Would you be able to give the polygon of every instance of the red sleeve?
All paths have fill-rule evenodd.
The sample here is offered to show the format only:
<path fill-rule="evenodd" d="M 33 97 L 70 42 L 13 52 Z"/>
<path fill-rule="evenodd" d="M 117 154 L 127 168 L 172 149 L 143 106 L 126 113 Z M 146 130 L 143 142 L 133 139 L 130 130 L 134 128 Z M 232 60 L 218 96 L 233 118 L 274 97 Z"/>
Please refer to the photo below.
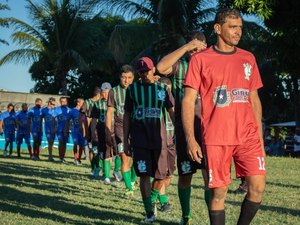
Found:
<path fill-rule="evenodd" d="M 183 84 L 184 86 L 193 88 L 194 89 L 198 91 L 200 87 L 201 78 L 200 76 L 201 72 L 200 65 L 199 61 L 198 61 L 196 56 L 192 56 L 192 57 L 189 63 L 188 69 L 185 80 Z"/>
<path fill-rule="evenodd" d="M 262 87 L 263 86 L 259 71 L 255 58 L 254 59 L 253 67 L 252 72 L 252 74 L 250 78 L 250 91 L 253 91 L 258 89 Z"/>
<path fill-rule="evenodd" d="M 107 107 L 113 107 L 114 109 L 115 105 L 114 98 L 114 92 L 112 88 L 109 92 L 108 97 L 107 103 Z"/>

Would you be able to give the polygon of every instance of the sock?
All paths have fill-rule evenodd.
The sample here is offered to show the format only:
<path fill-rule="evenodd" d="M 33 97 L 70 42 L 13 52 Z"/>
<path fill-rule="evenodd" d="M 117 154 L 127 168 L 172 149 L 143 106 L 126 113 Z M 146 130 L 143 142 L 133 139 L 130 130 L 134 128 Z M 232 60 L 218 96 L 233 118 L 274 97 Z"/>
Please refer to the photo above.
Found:
<path fill-rule="evenodd" d="M 29 144 L 28 149 L 30 156 L 32 156 L 32 148 Z"/>
<path fill-rule="evenodd" d="M 137 176 L 133 165 L 131 168 L 131 182 L 134 183 L 136 182 Z"/>
<path fill-rule="evenodd" d="M 211 197 L 211 190 L 209 189 L 205 189 L 204 192 L 204 196 L 205 202 L 207 206 L 208 210 L 209 208 L 209 204 Z"/>
<path fill-rule="evenodd" d="M 85 148 L 81 146 L 80 145 L 79 150 L 78 160 L 81 160 L 82 154 L 84 149 Z"/>
<path fill-rule="evenodd" d="M 258 210 L 261 203 L 260 202 L 258 203 L 250 201 L 245 197 L 245 198 L 242 204 L 241 209 L 240 215 L 239 218 L 237 225 L 246 225 L 250 224 L 250 223 L 254 217 Z"/>
<path fill-rule="evenodd" d="M 161 205 L 166 204 L 168 203 L 168 199 L 166 194 L 161 194 L 163 195 L 159 195 L 159 201 Z"/>
<path fill-rule="evenodd" d="M 153 188 L 151 190 L 151 201 L 152 203 L 155 202 L 159 194 L 159 190 L 157 190 Z"/>
<path fill-rule="evenodd" d="M 78 150 L 77 149 L 77 145 L 74 144 L 73 150 L 74 156 L 74 160 L 77 160 L 78 156 L 77 152 Z"/>
<path fill-rule="evenodd" d="M 143 199 L 144 208 L 146 212 L 147 213 L 153 212 L 152 207 L 151 197 L 146 197 L 144 198 Z"/>
<path fill-rule="evenodd" d="M 40 147 L 38 145 L 37 150 L 37 156 L 39 159 L 40 151 Z"/>
<path fill-rule="evenodd" d="M 105 178 L 110 178 L 110 172 L 111 164 L 110 160 L 104 160 L 104 172 Z"/>
<path fill-rule="evenodd" d="M 182 213 L 182 217 L 190 217 L 191 214 L 190 209 L 190 199 L 191 191 L 191 187 L 187 187 L 189 188 L 183 189 L 178 188 L 178 193 L 181 207 Z"/>
<path fill-rule="evenodd" d="M 96 159 L 96 164 L 100 166 L 99 167 L 103 170 L 105 169 L 104 166 L 104 160 L 100 159 L 99 158 L 97 155 L 98 159 L 97 161 Z"/>
<path fill-rule="evenodd" d="M 94 170 L 96 166 L 95 163 L 95 157 L 92 157 L 94 158 L 90 161 L 91 165 L 91 169 Z"/>
<path fill-rule="evenodd" d="M 209 210 L 210 224 L 213 225 L 225 225 L 225 210 Z"/>
<path fill-rule="evenodd" d="M 123 179 L 126 187 L 126 189 L 127 189 L 131 191 L 132 191 L 131 178 L 131 170 L 124 172 L 122 172 Z"/>
<path fill-rule="evenodd" d="M 120 172 L 121 164 L 121 158 L 118 156 L 116 156 L 115 159 L 115 166 L 114 171 L 118 172 L 119 170 Z"/>

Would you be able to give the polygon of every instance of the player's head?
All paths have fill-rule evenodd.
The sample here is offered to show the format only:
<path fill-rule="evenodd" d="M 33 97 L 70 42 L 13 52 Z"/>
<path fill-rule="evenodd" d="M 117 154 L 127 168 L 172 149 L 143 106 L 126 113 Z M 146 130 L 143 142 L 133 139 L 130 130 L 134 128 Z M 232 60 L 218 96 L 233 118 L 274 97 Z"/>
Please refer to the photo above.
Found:
<path fill-rule="evenodd" d="M 138 60 L 136 63 L 136 69 L 139 76 L 143 83 L 154 83 L 155 81 L 154 75 L 155 71 L 155 68 L 153 62 L 150 58 L 146 57 L 143 57 L 139 59 Z"/>
<path fill-rule="evenodd" d="M 172 87 L 172 83 L 170 79 L 164 76 L 161 76 L 159 80 L 159 82 L 160 82 L 166 85 L 169 89 L 170 91 Z"/>
<path fill-rule="evenodd" d="M 64 107 L 66 107 L 68 103 L 67 97 L 62 96 L 61 98 L 60 96 L 59 102 L 60 100 L 60 105 Z"/>
<path fill-rule="evenodd" d="M 56 102 L 55 98 L 51 97 L 50 97 L 47 102 L 48 106 L 48 107 L 53 108 L 55 107 L 56 103 Z"/>
<path fill-rule="evenodd" d="M 35 101 L 35 106 L 39 108 L 42 106 L 42 99 L 40 98 L 36 98 Z"/>
<path fill-rule="evenodd" d="M 10 102 L 7 106 L 7 110 L 9 113 L 14 112 L 14 105 L 11 103 Z"/>
<path fill-rule="evenodd" d="M 229 46 L 235 46 L 239 43 L 242 33 L 242 17 L 239 11 L 235 9 L 231 9 L 225 8 L 227 9 L 222 9 L 217 12 L 215 18 L 214 30 L 218 37 L 218 42 L 220 42 L 224 43 Z"/>
<path fill-rule="evenodd" d="M 75 100 L 76 106 L 76 108 L 80 108 L 79 109 L 83 106 L 84 102 L 84 99 L 82 98 L 78 98 Z"/>
<path fill-rule="evenodd" d="M 28 104 L 27 103 L 23 103 L 21 106 L 23 112 L 27 112 L 28 110 Z"/>
<path fill-rule="evenodd" d="M 108 98 L 108 94 L 110 89 L 112 88 L 110 83 L 108 82 L 104 82 L 103 84 L 102 82 L 101 89 L 101 93 L 104 100 L 107 100 Z"/>
<path fill-rule="evenodd" d="M 189 42 L 195 39 L 196 39 L 205 43 L 206 45 L 206 38 L 203 32 L 202 32 L 198 30 L 193 30 L 189 32 L 188 33 L 186 36 L 186 41 Z M 191 55 L 199 51 L 197 50 L 199 49 L 195 49 L 189 52 L 190 56 Z"/>
<path fill-rule="evenodd" d="M 101 89 L 99 87 L 95 87 L 94 89 L 93 96 L 97 96 L 100 97 L 101 93 Z"/>
<path fill-rule="evenodd" d="M 132 85 L 132 83 L 134 79 L 134 71 L 133 67 L 127 64 L 126 64 L 122 66 L 120 70 L 120 83 L 123 88 L 127 88 L 131 83 Z"/>

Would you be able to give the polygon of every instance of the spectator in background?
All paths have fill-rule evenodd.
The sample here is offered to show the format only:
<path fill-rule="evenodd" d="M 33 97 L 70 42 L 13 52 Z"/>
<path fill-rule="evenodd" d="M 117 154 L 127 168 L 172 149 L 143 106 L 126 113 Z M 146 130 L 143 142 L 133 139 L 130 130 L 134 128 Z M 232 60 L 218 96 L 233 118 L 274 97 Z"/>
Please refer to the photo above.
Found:
<path fill-rule="evenodd" d="M 283 142 L 280 137 L 279 135 L 280 131 L 279 128 L 276 128 L 275 130 L 275 134 L 271 141 L 270 146 L 269 144 L 270 150 L 270 155 L 273 156 L 282 156 L 284 155 Z"/>
<path fill-rule="evenodd" d="M 272 140 L 271 130 L 269 127 L 265 129 L 264 136 L 264 148 L 267 155 L 271 155 L 271 153 L 270 144 Z"/>
<path fill-rule="evenodd" d="M 294 148 L 293 157 L 299 157 L 300 155 L 300 128 L 296 128 L 296 131 L 294 137 Z"/>
<path fill-rule="evenodd" d="M 284 140 L 284 154 L 285 156 L 289 156 L 293 154 L 294 150 L 294 133 L 292 129 L 290 128 L 289 128 L 286 136 Z"/>

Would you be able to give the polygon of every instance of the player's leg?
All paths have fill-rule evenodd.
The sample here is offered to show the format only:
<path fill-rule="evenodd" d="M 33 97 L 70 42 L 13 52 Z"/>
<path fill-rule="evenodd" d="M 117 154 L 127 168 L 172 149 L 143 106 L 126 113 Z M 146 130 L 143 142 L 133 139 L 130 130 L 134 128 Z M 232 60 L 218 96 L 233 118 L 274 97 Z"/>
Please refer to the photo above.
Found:
<path fill-rule="evenodd" d="M 244 177 L 248 185 L 248 191 L 242 204 L 239 218 L 238 225 L 246 225 L 250 223 L 256 214 L 258 210 L 262 200 L 265 188 L 266 182 L 265 161 L 260 142 L 257 138 L 257 140 L 248 140 L 243 146 L 238 146 L 235 152 L 234 157 L 236 168 L 236 173 L 237 177 Z"/>
<path fill-rule="evenodd" d="M 53 156 L 53 152 L 54 138 L 52 139 L 53 138 L 50 139 L 49 137 L 48 142 L 48 160 L 50 161 L 54 161 Z"/>
<path fill-rule="evenodd" d="M 30 133 L 26 133 L 24 137 L 25 141 L 26 145 L 27 143 L 27 147 L 31 160 L 33 156 L 32 152 L 32 149 L 30 141 Z"/>
<path fill-rule="evenodd" d="M 10 143 L 9 141 L 10 145 L 10 151 L 9 155 L 12 156 L 13 150 L 13 143 L 15 140 L 15 134 L 13 133 L 11 134 L 10 135 Z"/>
<path fill-rule="evenodd" d="M 102 143 L 101 147 L 104 148 L 104 153 L 103 151 L 104 157 L 104 165 L 103 169 L 104 173 L 104 182 L 105 184 L 109 184 L 111 183 L 110 179 L 110 175 L 112 159 L 112 149 L 111 147 L 106 145 L 105 143 L 106 142 Z"/>
<path fill-rule="evenodd" d="M 16 137 L 17 151 L 17 155 L 20 159 L 21 155 L 21 145 L 23 141 L 23 135 L 19 133 L 18 132 Z"/>

